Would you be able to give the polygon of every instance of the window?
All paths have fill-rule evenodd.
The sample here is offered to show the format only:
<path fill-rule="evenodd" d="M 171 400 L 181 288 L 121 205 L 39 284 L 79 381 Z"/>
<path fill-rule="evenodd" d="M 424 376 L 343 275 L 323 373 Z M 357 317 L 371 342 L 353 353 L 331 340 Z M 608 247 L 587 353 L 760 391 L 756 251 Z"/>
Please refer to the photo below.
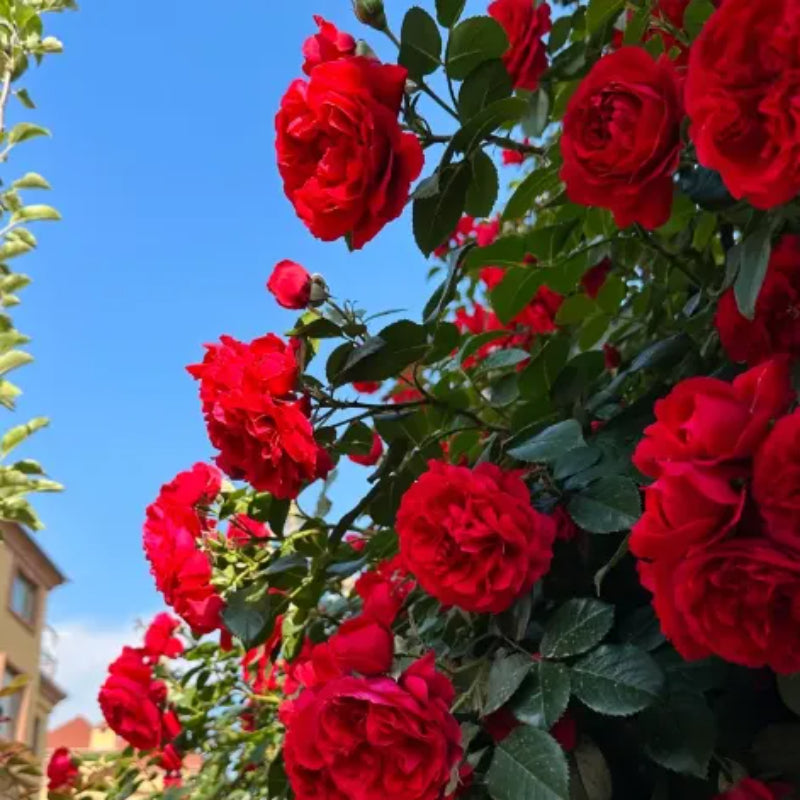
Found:
<path fill-rule="evenodd" d="M 11 594 L 11 610 L 19 617 L 30 625 L 35 625 L 37 586 L 21 572 L 17 571 L 14 576 Z"/>
<path fill-rule="evenodd" d="M 24 689 L 4 697 L 0 697 L 0 737 L 10 740 L 15 738 L 19 717 L 21 711 Z M 20 673 L 7 664 L 4 672 L 2 686 L 5 687 L 9 686 Z"/>

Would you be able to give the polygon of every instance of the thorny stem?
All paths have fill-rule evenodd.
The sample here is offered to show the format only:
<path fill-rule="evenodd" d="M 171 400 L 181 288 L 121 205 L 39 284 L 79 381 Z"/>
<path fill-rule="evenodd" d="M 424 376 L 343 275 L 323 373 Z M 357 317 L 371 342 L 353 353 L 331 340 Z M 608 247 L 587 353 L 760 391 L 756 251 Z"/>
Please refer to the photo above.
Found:
<path fill-rule="evenodd" d="M 672 263 L 689 280 L 697 287 L 703 289 L 703 283 L 681 260 L 679 256 L 665 248 L 652 233 L 643 228 L 640 224 L 636 223 L 634 229 L 642 240 L 652 249 Z"/>

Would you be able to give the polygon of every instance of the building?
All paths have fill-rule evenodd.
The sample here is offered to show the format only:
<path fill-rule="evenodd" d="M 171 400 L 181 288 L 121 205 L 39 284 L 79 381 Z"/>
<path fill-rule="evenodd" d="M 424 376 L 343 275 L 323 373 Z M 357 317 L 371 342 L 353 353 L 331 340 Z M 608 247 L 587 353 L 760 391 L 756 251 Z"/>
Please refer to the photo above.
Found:
<path fill-rule="evenodd" d="M 50 642 L 56 635 L 45 624 L 47 599 L 50 591 L 65 582 L 65 577 L 28 533 L 16 523 L 0 522 L 0 686 L 5 687 L 24 676 L 27 681 L 20 691 L 0 698 L 0 739 L 23 742 L 39 757 L 44 757 L 49 716 L 52 709 L 67 696 L 53 680 L 55 661 L 50 651 Z"/>

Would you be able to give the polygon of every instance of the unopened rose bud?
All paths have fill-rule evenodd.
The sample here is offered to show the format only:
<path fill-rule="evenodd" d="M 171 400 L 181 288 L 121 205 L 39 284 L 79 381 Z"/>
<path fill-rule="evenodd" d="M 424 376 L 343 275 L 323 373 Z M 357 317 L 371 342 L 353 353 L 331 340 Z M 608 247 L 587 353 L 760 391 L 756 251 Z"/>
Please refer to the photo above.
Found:
<path fill-rule="evenodd" d="M 382 31 L 386 29 L 387 23 L 384 8 L 383 0 L 353 0 L 353 4 L 354 12 L 359 21 L 377 30 Z"/>
<path fill-rule="evenodd" d="M 359 39 L 356 44 L 355 55 L 375 60 L 378 59 L 377 55 L 366 41 Z"/>
<path fill-rule="evenodd" d="M 323 277 L 317 273 L 311 274 L 311 280 L 308 304 L 311 307 L 316 307 L 321 305 L 329 298 L 329 291 L 326 283 Z"/>

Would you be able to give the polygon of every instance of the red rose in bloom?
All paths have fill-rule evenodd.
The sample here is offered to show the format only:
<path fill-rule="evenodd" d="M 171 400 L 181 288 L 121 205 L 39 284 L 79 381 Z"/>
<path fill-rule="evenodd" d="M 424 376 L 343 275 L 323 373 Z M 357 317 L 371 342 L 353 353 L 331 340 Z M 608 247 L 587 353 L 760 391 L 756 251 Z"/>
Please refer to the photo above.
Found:
<path fill-rule="evenodd" d="M 400 215 L 408 199 L 410 183 L 418 177 L 423 165 L 423 152 L 415 135 L 402 132 L 397 120 L 408 72 L 403 67 L 382 64 L 372 59 L 354 56 L 323 63 L 312 69 L 309 81 L 297 80 L 292 83 L 283 98 L 276 119 L 278 166 L 287 196 L 300 217 L 315 237 L 329 242 L 345 235 L 351 248 L 358 249 L 375 236 L 387 223 Z"/>
<path fill-rule="evenodd" d="M 690 136 L 695 145 L 700 163 L 719 172 L 728 190 L 737 199 L 745 198 L 758 208 L 768 208 L 790 201 L 800 190 L 800 133 L 798 129 L 798 103 L 800 99 L 800 74 L 797 70 L 797 54 L 800 50 L 800 28 L 796 25 L 800 8 L 799 0 L 777 0 L 767 3 L 751 3 L 746 0 L 725 0 L 707 22 L 692 46 L 686 88 L 686 108 L 691 121 Z"/>
<path fill-rule="evenodd" d="M 394 621 L 409 593 L 413 590 L 415 583 L 406 570 L 401 558 L 398 554 L 390 559 L 379 562 L 372 569 L 365 572 L 356 581 L 355 590 L 362 599 L 364 608 L 363 614 L 389 628 Z"/>
<path fill-rule="evenodd" d="M 234 545 L 238 547 L 246 546 L 250 544 L 259 544 L 263 540 L 271 537 L 272 533 L 267 525 L 244 514 L 236 514 L 231 518 L 227 535 L 229 541 Z"/>
<path fill-rule="evenodd" d="M 403 496 L 397 516 L 396 525 L 402 557 L 423 588 L 443 603 L 469 611 L 501 613 L 548 571 L 556 529 L 551 519 L 532 508 L 528 489 L 517 472 L 505 471 L 493 464 L 483 463 L 473 469 L 431 461 L 428 469 Z"/>
<path fill-rule="evenodd" d="M 604 365 L 606 369 L 610 371 L 616 369 L 620 366 L 622 358 L 620 351 L 613 345 L 609 343 L 604 343 L 603 347 Z"/>
<path fill-rule="evenodd" d="M 145 632 L 144 643 L 144 649 L 150 659 L 157 661 L 160 657 L 175 658 L 181 655 L 184 650 L 183 642 L 174 635 L 181 621 L 167 613 L 163 612 L 156 615 Z"/>
<path fill-rule="evenodd" d="M 298 800 L 371 800 L 379 797 L 385 800 L 436 800 L 440 797 L 461 754 L 461 735 L 459 725 L 449 710 L 455 693 L 449 680 L 435 671 L 433 658 L 431 654 L 411 665 L 396 681 L 388 677 L 339 677 L 319 687 L 304 689 L 298 698 L 282 708 L 282 716 L 286 729 L 284 756 L 289 781 Z"/>
<path fill-rule="evenodd" d="M 779 420 L 757 453 L 754 462 L 752 491 L 765 524 L 765 534 L 774 541 L 800 551 L 800 409 Z"/>
<path fill-rule="evenodd" d="M 765 539 L 740 538 L 690 550 L 678 562 L 660 561 L 638 564 L 644 585 L 654 592 L 654 605 L 664 633 L 686 659 L 700 658 L 713 653 L 730 662 L 754 668 L 767 666 L 784 675 L 800 670 L 800 641 L 796 635 L 800 621 L 800 561 L 778 549 Z"/>
<path fill-rule="evenodd" d="M 550 8 L 546 2 L 535 2 L 535 0 L 494 0 L 488 7 L 488 13 L 504 28 L 509 40 L 509 48 L 502 58 L 515 88 L 534 90 L 538 88 L 540 78 L 547 68 L 548 64 L 545 46 L 541 38 L 551 31 Z"/>
<path fill-rule="evenodd" d="M 471 216 L 467 215 L 463 215 L 457 224 L 456 228 L 448 239 L 433 251 L 434 256 L 443 260 L 449 251 L 463 245 L 474 231 L 475 219 Z"/>
<path fill-rule="evenodd" d="M 275 335 L 270 334 L 246 344 L 224 335 L 219 345 L 207 345 L 207 353 L 202 363 L 188 367 L 190 374 L 201 382 L 200 395 L 210 440 L 220 452 L 216 459 L 218 466 L 234 479 L 244 479 L 259 491 L 268 491 L 282 500 L 296 497 L 303 485 L 324 475 L 330 467 L 330 462 L 315 440 L 305 404 L 291 394 L 297 378 L 298 366 L 293 350 Z"/>
<path fill-rule="evenodd" d="M 353 382 L 353 388 L 358 392 L 366 394 L 372 394 L 378 391 L 381 386 L 381 382 L 375 381 L 364 381 L 360 382 Z"/>
<path fill-rule="evenodd" d="M 251 687 L 255 693 L 259 694 L 276 689 L 275 666 L 273 662 L 273 655 L 280 645 L 282 634 L 283 616 L 279 615 L 276 619 L 271 633 L 264 644 L 248 650 L 242 660 L 242 668 L 243 678 Z"/>
<path fill-rule="evenodd" d="M 559 505 L 552 512 L 551 517 L 555 526 L 555 536 L 556 540 L 569 542 L 575 538 L 580 530 L 574 522 L 564 506 Z"/>
<path fill-rule="evenodd" d="M 725 792 L 715 796 L 714 800 L 779 800 L 787 794 L 787 788 L 779 786 L 770 786 L 759 781 L 748 777 L 743 779 L 732 788 Z M 792 789 L 788 787 L 789 793 Z"/>
<path fill-rule="evenodd" d="M 578 734 L 577 727 L 577 723 L 574 716 L 568 709 L 561 718 L 551 728 L 550 733 L 566 753 L 574 750 L 577 745 Z"/>
<path fill-rule="evenodd" d="M 482 719 L 483 727 L 495 743 L 499 743 L 508 737 L 521 724 L 506 705 L 488 715 Z"/>
<path fill-rule="evenodd" d="M 188 623 L 196 634 L 209 633 L 221 626 L 220 613 L 224 604 L 211 583 L 211 564 L 208 555 L 200 547 L 201 536 L 212 527 L 202 508 L 211 504 L 219 491 L 221 479 L 218 470 L 204 464 L 196 464 L 192 470 L 180 473 L 172 482 L 163 486 L 157 500 L 149 506 L 143 534 L 144 549 L 158 590 L 162 592 L 167 603 Z"/>
<path fill-rule="evenodd" d="M 519 165 L 523 164 L 528 154 L 522 150 L 514 149 L 503 149 L 501 155 L 503 165 L 507 166 L 514 165 Z M 523 145 L 529 145 L 530 141 L 529 137 L 525 137 L 523 141 Z"/>
<path fill-rule="evenodd" d="M 541 285 L 538 289 L 533 299 L 523 311 L 513 319 L 511 324 L 528 328 L 534 333 L 545 334 L 550 333 L 556 330 L 555 316 L 564 300 L 564 296 L 545 285 Z"/>
<path fill-rule="evenodd" d="M 159 755 L 159 765 L 165 772 L 163 779 L 165 788 L 170 787 L 177 787 L 182 785 L 182 780 L 180 771 L 183 763 L 182 757 L 173 744 L 168 744 Z"/>
<path fill-rule="evenodd" d="M 69 749 L 65 747 L 59 747 L 51 755 L 47 768 L 48 790 L 52 792 L 68 789 L 76 784 L 79 777 L 78 761 L 72 757 Z"/>
<path fill-rule="evenodd" d="M 319 15 L 314 15 L 314 20 L 319 28 L 319 32 L 307 38 L 304 43 L 302 49 L 304 60 L 302 68 L 304 73 L 310 75 L 313 68 L 322 63 L 355 55 L 356 47 L 356 41 L 351 35 L 338 30 L 334 24 L 329 22 Z"/>
<path fill-rule="evenodd" d="M 299 310 L 307 307 L 310 299 L 312 284 L 311 276 L 304 267 L 290 260 L 282 260 L 276 264 L 267 283 L 267 288 L 283 308 Z"/>
<path fill-rule="evenodd" d="M 720 297 L 715 321 L 722 344 L 731 360 L 755 365 L 777 353 L 785 353 L 800 357 L 800 236 L 786 235 L 774 246 L 765 278 L 756 303 L 754 320 L 749 320 L 739 313 L 732 287 Z"/>
<path fill-rule="evenodd" d="M 743 489 L 734 489 L 722 470 L 701 470 L 688 463 L 666 464 L 658 479 L 645 490 L 645 512 L 633 528 L 629 544 L 631 552 L 639 558 L 680 560 L 691 546 L 707 544 L 722 538 L 739 522 L 744 505 L 745 495 Z"/>
<path fill-rule="evenodd" d="M 664 398 L 657 401 L 654 407 L 656 422 L 647 427 L 633 457 L 634 464 L 646 475 L 658 477 L 666 463 L 688 461 L 707 466 L 750 458 L 766 435 L 771 422 L 787 410 L 793 398 L 787 360 L 775 358 L 737 377 L 731 384 L 713 378 L 699 377 L 682 381 Z"/>
<path fill-rule="evenodd" d="M 477 245 L 481 247 L 485 247 L 494 243 L 499 235 L 501 227 L 499 217 L 493 219 L 484 221 L 479 223 L 474 226 L 474 231 L 476 239 Z"/>
<path fill-rule="evenodd" d="M 610 259 L 607 256 L 594 266 L 587 270 L 583 275 L 580 282 L 585 294 L 592 299 L 596 299 L 605 282 L 612 267 Z"/>
<path fill-rule="evenodd" d="M 683 115 L 680 83 L 672 63 L 665 56 L 656 60 L 641 47 L 624 47 L 598 60 L 569 100 L 564 120 L 561 146 L 564 162 L 561 172 L 569 199 L 574 203 L 611 209 L 617 226 L 623 228 L 637 222 L 649 229 L 657 228 L 668 220 L 672 204 L 673 188 L 672 177 L 678 165 L 680 149 L 680 125 Z"/>
<path fill-rule="evenodd" d="M 136 749 L 149 750 L 158 747 L 162 739 L 162 709 L 166 696 L 166 688 L 163 683 L 154 680 L 150 665 L 145 661 L 142 650 L 124 647 L 121 655 L 109 666 L 109 675 L 100 690 L 98 700 L 105 719 L 111 729 Z"/>
<path fill-rule="evenodd" d="M 370 450 L 367 454 L 351 454 L 347 457 L 354 463 L 364 466 L 372 466 L 376 464 L 380 458 L 383 452 L 383 444 L 381 439 L 376 432 L 373 431 L 373 438 Z"/>

